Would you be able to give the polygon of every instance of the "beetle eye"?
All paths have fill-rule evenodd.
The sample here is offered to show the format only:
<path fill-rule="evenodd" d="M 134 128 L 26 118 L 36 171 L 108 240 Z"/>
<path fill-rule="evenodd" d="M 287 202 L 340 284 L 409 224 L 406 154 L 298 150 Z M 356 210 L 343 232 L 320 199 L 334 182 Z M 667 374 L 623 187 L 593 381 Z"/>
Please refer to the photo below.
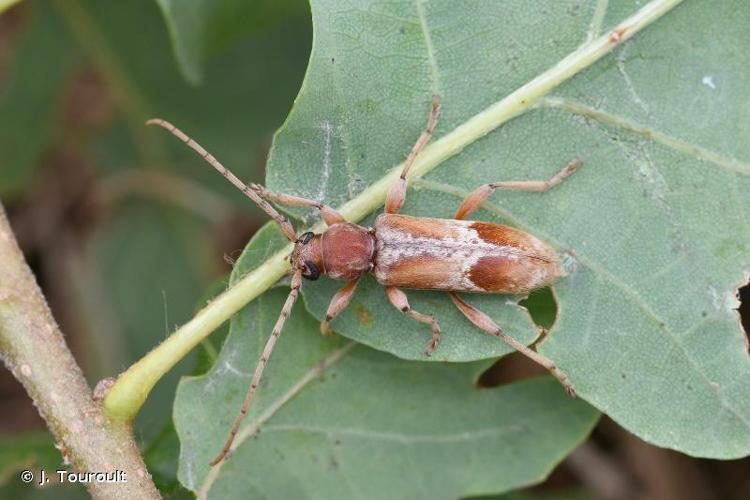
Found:
<path fill-rule="evenodd" d="M 303 277 L 309 280 L 316 280 L 320 277 L 320 272 L 316 265 L 311 261 L 307 260 L 309 261 L 304 261 L 309 274 L 303 274 Z"/>
<path fill-rule="evenodd" d="M 298 241 L 304 245 L 305 245 L 314 237 L 314 233 L 312 232 L 306 232 L 301 235 L 298 239 Z"/>

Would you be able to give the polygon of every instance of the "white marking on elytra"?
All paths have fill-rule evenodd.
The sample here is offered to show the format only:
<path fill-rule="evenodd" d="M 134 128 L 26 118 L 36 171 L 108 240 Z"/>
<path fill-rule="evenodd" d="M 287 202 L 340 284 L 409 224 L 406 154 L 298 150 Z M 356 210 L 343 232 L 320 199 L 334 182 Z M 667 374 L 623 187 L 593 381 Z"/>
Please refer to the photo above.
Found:
<path fill-rule="evenodd" d="M 713 90 L 716 90 L 716 86 L 714 82 L 713 77 L 712 75 L 707 75 L 702 78 L 701 83 L 706 86 Z"/>
<path fill-rule="evenodd" d="M 540 284 L 546 281 L 548 276 L 548 271 L 541 267 L 535 267 L 533 271 L 532 275 L 529 279 L 529 283 L 527 286 L 532 289 L 538 288 Z"/>
<path fill-rule="evenodd" d="M 387 225 L 377 225 L 377 234 L 376 265 L 374 272 L 376 279 L 383 279 L 387 276 L 389 268 L 399 265 L 405 259 L 421 256 L 440 260 L 449 265 L 456 262 L 460 267 L 460 272 L 453 273 L 443 282 L 434 283 L 438 288 L 471 291 L 485 291 L 473 282 L 470 277 L 471 270 L 482 257 L 501 256 L 513 261 L 530 255 L 513 246 L 501 246 L 483 240 L 477 231 L 470 227 L 474 221 L 451 221 L 450 230 L 456 235 L 437 238 L 426 236 L 417 236 Z M 546 269 L 537 269 L 530 281 L 538 283 L 545 281 L 547 274 Z M 531 240 L 540 254 L 548 253 L 542 243 Z"/>

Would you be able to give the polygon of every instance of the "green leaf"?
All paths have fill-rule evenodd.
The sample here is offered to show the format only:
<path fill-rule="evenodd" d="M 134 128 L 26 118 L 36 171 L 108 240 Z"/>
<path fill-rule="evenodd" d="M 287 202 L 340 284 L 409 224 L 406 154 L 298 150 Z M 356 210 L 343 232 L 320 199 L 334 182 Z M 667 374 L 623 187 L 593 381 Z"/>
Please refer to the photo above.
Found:
<path fill-rule="evenodd" d="M 157 488 L 164 497 L 174 500 L 181 498 L 190 499 L 194 496 L 180 484 L 176 476 L 179 453 L 179 440 L 172 421 L 170 421 L 150 443 L 143 453 L 144 460 Z"/>
<path fill-rule="evenodd" d="M 0 498 L 15 498 L 23 500 L 57 499 L 68 500 L 89 498 L 82 484 L 60 484 L 57 480 L 56 470 L 65 468 L 60 450 L 56 448 L 52 435 L 45 431 L 28 431 L 15 434 L 0 434 Z M 34 477 L 33 483 L 27 484 L 20 480 L 20 473 L 26 470 L 33 471 Z M 39 470 L 44 470 L 50 483 L 44 488 L 37 487 L 40 478 Z"/>
<path fill-rule="evenodd" d="M 175 56 L 185 79 L 192 84 L 198 84 L 203 80 L 205 63 L 208 56 L 237 38 L 245 36 L 291 15 L 303 15 L 306 10 L 305 2 L 298 0 L 255 0 L 249 2 L 245 0 L 194 0 L 189 2 L 170 0 L 156 0 L 162 12 L 169 31 Z"/>
<path fill-rule="evenodd" d="M 0 434 L 0 486 L 4 486 L 9 483 L 18 481 L 18 473 L 24 469 L 34 469 L 43 468 L 47 470 L 54 470 L 60 465 L 61 459 L 60 451 L 55 448 L 53 438 L 46 432 L 29 431 L 14 435 Z"/>
<path fill-rule="evenodd" d="M 179 387 L 173 415 L 181 443 L 180 481 L 190 489 L 213 498 L 253 497 L 302 498 L 306 497 L 349 498 L 353 496 L 393 498 L 454 498 L 461 495 L 496 493 L 540 481 L 574 446 L 584 439 L 597 419 L 597 412 L 581 401 L 567 398 L 553 379 L 545 377 L 494 389 L 479 390 L 473 385 L 487 362 L 454 365 L 405 362 L 337 337 L 321 338 L 317 322 L 297 304 L 265 372 L 254 404 L 237 439 L 238 447 L 227 461 L 210 473 L 208 463 L 218 452 L 236 415 L 253 370 L 289 289 L 282 287 L 264 294 L 232 319 L 230 335 L 214 368 L 205 376 L 183 379 Z M 276 228 L 268 225 L 255 236 L 232 273 L 236 280 L 278 249 L 285 242 Z"/>
<path fill-rule="evenodd" d="M 555 287 L 559 300 L 559 320 L 541 349 L 569 374 L 580 395 L 646 441 L 699 456 L 731 458 L 750 454 L 750 362 L 736 311 L 735 288 L 746 279 L 750 231 L 750 131 L 746 70 L 750 65 L 750 39 L 745 34 L 750 15 L 740 2 L 708 3 L 688 0 L 593 66 L 557 88 L 536 107 L 484 137 L 412 185 L 403 213 L 450 218 L 463 197 L 482 183 L 503 180 L 545 180 L 578 156 L 585 162 L 579 172 L 549 193 L 498 192 L 475 218 L 510 223 L 551 243 L 563 256 L 569 275 Z M 560 1 L 540 5 L 522 1 L 467 3 L 440 1 L 406 3 L 315 0 L 312 9 L 315 37 L 310 67 L 293 112 L 275 139 L 266 180 L 272 190 L 324 200 L 335 207 L 352 198 L 404 159 L 426 122 L 431 94 L 440 94 L 444 110 L 435 134 L 439 138 L 554 65 L 582 43 L 634 13 L 639 2 Z M 351 307 L 332 326 L 340 334 L 406 359 L 420 359 L 428 330 L 393 310 L 371 278 L 364 279 Z M 508 350 L 463 321 L 443 294 L 408 292 L 415 309 L 436 316 L 443 326 L 443 341 L 432 360 L 462 361 L 496 356 Z M 528 342 L 536 333 L 513 297 L 470 297 L 513 335 Z M 303 290 L 307 307 L 320 320 L 337 284 L 324 280 Z"/>

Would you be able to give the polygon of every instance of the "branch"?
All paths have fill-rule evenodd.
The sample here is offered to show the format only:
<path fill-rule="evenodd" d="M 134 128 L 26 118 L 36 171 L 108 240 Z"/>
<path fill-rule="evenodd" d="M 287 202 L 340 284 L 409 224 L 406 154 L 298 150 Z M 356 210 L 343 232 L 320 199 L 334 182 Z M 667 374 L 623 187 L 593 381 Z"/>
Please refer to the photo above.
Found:
<path fill-rule="evenodd" d="M 100 404 L 94 401 L 91 390 L 72 356 L 36 282 L 26 263 L 13 235 L 2 205 L 0 205 L 0 357 L 9 369 L 25 388 L 54 436 L 66 462 L 79 472 L 103 472 L 124 471 L 128 481 L 124 483 L 87 483 L 88 492 L 95 498 L 158 498 L 159 494 L 151 480 L 132 437 L 129 424 L 107 419 Z"/>
<path fill-rule="evenodd" d="M 425 148 L 416 159 L 410 172 L 410 180 L 421 178 L 441 163 L 460 152 L 463 148 L 536 105 L 547 93 L 592 64 L 679 4 L 683 0 L 653 0 L 632 16 L 599 38 L 585 43 L 556 64 L 503 99 L 492 105 Z M 133 419 L 156 382 L 201 341 L 244 306 L 266 291 L 291 269 L 287 258 L 293 247 L 288 245 L 257 268 L 248 273 L 205 307 L 191 320 L 121 375 L 104 400 L 105 410 L 111 417 L 129 421 Z M 388 189 L 400 174 L 403 165 L 399 165 L 337 210 L 349 221 L 358 222 L 383 204 Z M 323 226 L 317 225 L 312 229 L 320 231 Z"/>

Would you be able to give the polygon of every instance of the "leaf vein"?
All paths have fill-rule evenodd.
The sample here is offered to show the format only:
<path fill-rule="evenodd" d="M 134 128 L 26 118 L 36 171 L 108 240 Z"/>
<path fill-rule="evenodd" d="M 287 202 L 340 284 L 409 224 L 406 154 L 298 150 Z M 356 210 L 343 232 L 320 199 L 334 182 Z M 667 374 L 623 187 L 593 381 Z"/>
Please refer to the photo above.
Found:
<path fill-rule="evenodd" d="M 738 211 L 746 234 L 750 240 L 750 219 L 748 216 L 748 212 L 742 209 L 743 206 L 741 201 L 739 192 L 737 188 L 737 182 L 730 182 L 731 188 L 731 192 L 733 200 L 738 207 Z M 736 174 L 732 176 L 736 178 Z"/>
<path fill-rule="evenodd" d="M 500 437 L 512 433 L 519 433 L 524 431 L 522 426 L 499 427 L 455 433 L 427 434 L 417 435 L 373 430 L 369 429 L 345 428 L 330 429 L 318 426 L 301 424 L 281 424 L 264 426 L 263 433 L 276 432 L 306 432 L 331 436 L 341 436 L 395 442 L 407 445 L 428 443 L 437 444 L 449 444 L 473 440 L 481 440 L 491 437 Z"/>
<path fill-rule="evenodd" d="M 593 322 L 599 307 L 599 296 L 600 298 L 599 290 L 601 285 L 601 281 L 597 275 L 594 286 L 591 291 L 592 297 L 590 308 L 588 312 L 588 316 L 586 319 L 586 325 L 582 340 L 583 346 L 587 346 L 589 344 L 593 328 Z"/>
<path fill-rule="evenodd" d="M 622 117 L 602 111 L 568 99 L 556 97 L 546 97 L 540 101 L 540 107 L 563 109 L 577 115 L 592 119 L 604 124 L 609 125 L 640 135 L 669 148 L 702 161 L 713 164 L 727 171 L 739 173 L 745 175 L 750 175 L 750 164 L 730 156 L 726 156 L 699 146 L 694 145 L 651 128 L 639 124 Z"/>
<path fill-rule="evenodd" d="M 416 0 L 416 7 L 419 19 L 419 23 L 424 37 L 427 54 L 427 59 L 430 72 L 432 92 L 435 95 L 440 95 L 440 88 L 439 71 L 435 55 L 435 51 L 427 21 L 424 6 L 424 0 Z"/>
<path fill-rule="evenodd" d="M 597 0 L 594 12 L 589 27 L 587 35 L 587 41 L 594 40 L 600 34 L 604 18 L 606 14 L 608 6 L 608 0 Z"/>

